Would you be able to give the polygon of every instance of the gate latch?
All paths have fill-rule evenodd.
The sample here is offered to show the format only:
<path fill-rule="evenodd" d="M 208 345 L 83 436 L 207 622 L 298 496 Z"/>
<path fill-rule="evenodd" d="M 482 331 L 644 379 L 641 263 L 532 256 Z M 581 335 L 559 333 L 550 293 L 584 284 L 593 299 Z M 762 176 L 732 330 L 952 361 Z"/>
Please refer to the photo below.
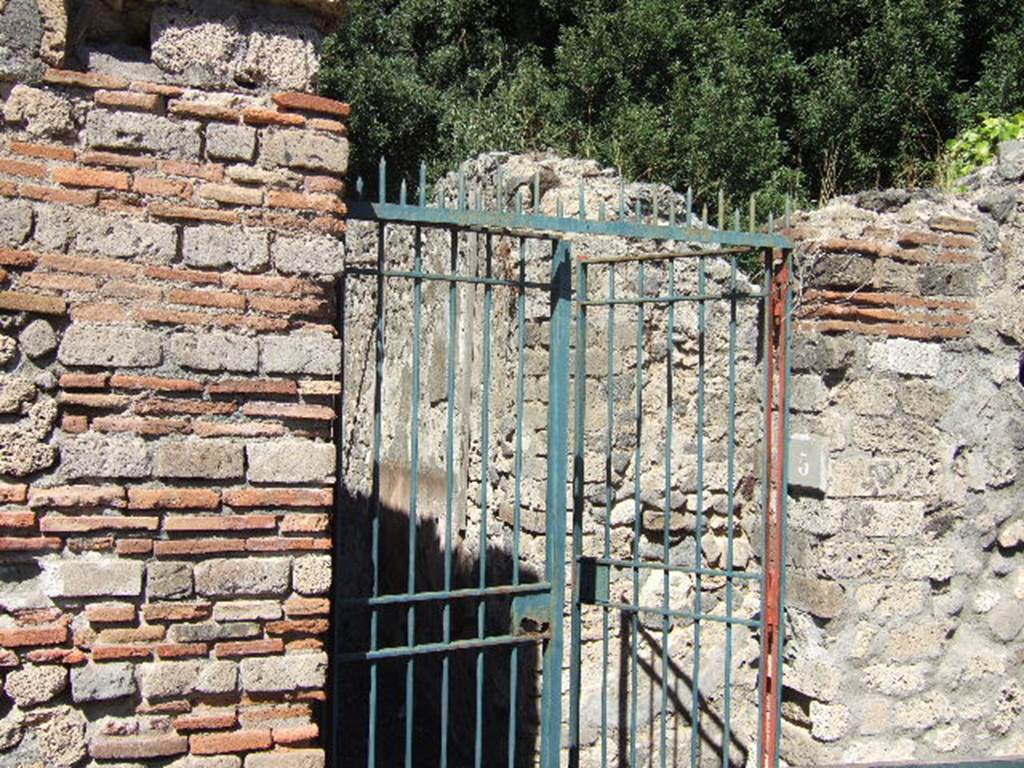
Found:
<path fill-rule="evenodd" d="M 578 562 L 577 576 L 578 580 L 578 604 L 597 604 L 602 602 L 607 603 L 610 598 L 610 565 L 603 563 L 598 563 L 594 557 L 581 557 Z"/>

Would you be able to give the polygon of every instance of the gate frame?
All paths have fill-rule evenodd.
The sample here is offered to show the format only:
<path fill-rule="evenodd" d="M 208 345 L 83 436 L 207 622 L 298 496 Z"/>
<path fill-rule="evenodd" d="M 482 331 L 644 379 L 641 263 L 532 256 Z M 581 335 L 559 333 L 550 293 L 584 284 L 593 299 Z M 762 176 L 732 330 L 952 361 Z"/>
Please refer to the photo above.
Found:
<path fill-rule="evenodd" d="M 602 200 L 597 220 L 587 218 L 584 182 L 579 181 L 577 217 L 564 216 L 560 197 L 555 216 L 537 212 L 541 179 L 538 171 L 533 180 L 534 212 L 525 212 L 520 191 L 515 192 L 513 210 L 505 210 L 507 196 L 501 169 L 495 181 L 500 210 L 484 210 L 479 193 L 474 208 L 469 203 L 464 172 L 459 171 L 457 205 L 449 208 L 439 189 L 437 205 L 428 205 L 426 165 L 421 163 L 416 203 L 408 203 L 407 181 L 401 181 L 398 203 L 387 201 L 387 163 L 380 159 L 377 201 L 362 200 L 363 179 L 356 180 L 357 199 L 348 202 L 348 219 L 378 222 L 378 266 L 382 265 L 383 237 L 386 224 L 450 229 L 454 238 L 461 232 L 554 241 L 551 278 L 551 328 L 548 424 L 547 531 L 545 536 L 546 580 L 551 585 L 549 606 L 550 634 L 543 656 L 540 768 L 559 768 L 562 749 L 562 666 L 564 654 L 564 609 L 570 608 L 571 652 L 575 659 L 580 649 L 580 619 L 577 601 L 580 576 L 577 546 L 581 544 L 581 521 L 573 511 L 573 595 L 567 601 L 565 591 L 566 516 L 570 507 L 567 498 L 569 362 L 573 302 L 576 306 L 577 335 L 585 313 L 579 291 L 586 288 L 585 269 L 577 265 L 577 296 L 573 295 L 571 234 L 709 245 L 748 251 L 761 250 L 772 253 L 767 269 L 771 282 L 765 301 L 767 387 L 765 452 L 766 502 L 764 509 L 765 550 L 760 680 L 762 698 L 759 707 L 759 768 L 779 766 L 785 576 L 786 470 L 789 412 L 788 387 L 792 305 L 790 283 L 793 241 L 776 231 L 774 215 L 769 215 L 764 231 L 759 230 L 752 196 L 747 230 L 741 229 L 739 210 L 735 211 L 732 230 L 725 227 L 724 196 L 719 192 L 718 228 L 710 227 L 706 205 L 700 223 L 693 225 L 693 190 L 686 191 L 686 224 L 677 224 L 675 206 L 668 209 L 667 224 L 660 223 L 656 195 L 651 199 L 651 223 L 644 220 L 643 201 L 637 196 L 633 220 L 627 216 L 624 183 L 620 181 L 618 217 L 610 220 Z M 580 663 L 570 664 L 569 752 L 570 767 L 578 761 Z M 339 654 L 332 650 L 332 721 L 329 727 L 334 758 L 338 755 Z M 576 354 L 577 436 L 581 435 L 580 393 L 585 391 L 585 377 L 578 376 L 586 358 Z M 573 509 L 582 495 L 582 454 L 574 452 Z M 712 256 L 723 250 L 687 252 L 688 256 Z M 789 227 L 790 206 L 787 200 L 783 225 Z M 346 601 L 331 600 L 335 611 Z M 773 432 L 773 407 L 778 423 Z"/>

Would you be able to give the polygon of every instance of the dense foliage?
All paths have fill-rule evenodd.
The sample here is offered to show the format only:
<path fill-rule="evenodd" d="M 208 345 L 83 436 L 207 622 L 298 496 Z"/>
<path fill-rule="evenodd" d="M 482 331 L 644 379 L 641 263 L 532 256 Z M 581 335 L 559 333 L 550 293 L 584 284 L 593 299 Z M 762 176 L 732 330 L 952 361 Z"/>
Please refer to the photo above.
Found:
<path fill-rule="evenodd" d="M 327 46 L 321 74 L 322 91 L 353 103 L 354 169 L 372 179 L 377 158 L 384 153 L 410 177 L 422 157 L 435 173 L 485 149 L 554 149 L 616 165 L 628 177 L 692 186 L 704 198 L 724 187 L 735 199 L 756 191 L 774 206 L 783 192 L 808 200 L 871 185 L 932 183 L 944 143 L 983 114 L 1024 110 L 1024 2 L 1004 0 L 592 0 L 349 0 L 346 14 Z"/>

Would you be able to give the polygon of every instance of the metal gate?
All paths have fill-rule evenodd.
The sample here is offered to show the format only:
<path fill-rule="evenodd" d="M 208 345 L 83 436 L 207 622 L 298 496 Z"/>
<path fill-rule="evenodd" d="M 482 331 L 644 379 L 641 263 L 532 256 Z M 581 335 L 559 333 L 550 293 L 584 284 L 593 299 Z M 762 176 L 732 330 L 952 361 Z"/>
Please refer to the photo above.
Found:
<path fill-rule="evenodd" d="M 350 202 L 350 220 L 364 222 L 361 242 L 350 229 L 349 256 L 337 291 L 345 358 L 341 415 L 330 729 L 333 766 L 518 766 L 684 764 L 683 752 L 666 748 L 680 694 L 668 691 L 668 672 L 679 667 L 667 642 L 661 642 L 659 749 L 643 745 L 639 677 L 655 671 L 638 651 L 645 638 L 689 631 L 695 681 L 710 622 L 724 625 L 727 656 L 738 626 L 759 636 L 757 744 L 734 745 L 730 694 L 711 729 L 701 684 L 687 693 L 693 735 L 684 762 L 703 766 L 701 744 L 712 744 L 717 763 L 777 764 L 784 506 L 783 478 L 789 242 L 769 226 L 757 232 L 752 207 L 749 230 L 712 228 L 688 215 L 677 225 L 675 205 L 659 214 L 657 201 L 628 200 L 620 190 L 618 215 L 609 216 L 604 201 L 590 217 L 582 184 L 575 199 L 576 216 L 565 216 L 561 199 L 550 213 L 541 212 L 541 177 L 512 187 L 499 174 L 489 189 L 470 193 L 462 176 L 437 183 L 428 199 L 425 169 L 411 203 L 403 181 L 396 202 L 388 202 L 386 168 L 382 160 L 376 201 Z M 713 568 L 701 544 L 706 527 L 704 416 L 695 428 L 696 507 L 691 530 L 693 561 L 679 561 L 673 525 L 673 434 L 679 421 L 671 392 L 679 307 L 695 309 L 698 318 L 697 413 L 706 411 L 706 324 L 721 306 L 732 319 L 728 345 L 729 435 L 724 563 Z M 744 341 L 756 341 L 764 382 L 757 442 L 761 447 L 759 569 L 737 567 L 736 351 Z M 616 551 L 612 467 L 625 452 L 616 433 L 617 331 L 628 311 L 634 334 L 633 443 L 627 453 L 635 457 L 632 550 Z M 655 331 L 663 331 L 668 387 L 662 442 L 648 437 L 644 414 L 645 351 Z M 639 466 L 655 444 L 664 458 L 663 537 L 658 553 L 641 542 L 650 500 Z M 644 252 L 613 259 L 589 258 L 584 243 L 599 237 L 627 238 Z M 608 710 L 613 638 L 621 644 L 617 713 L 616 729 Z M 735 604 L 740 582 L 755 584 L 761 607 L 749 616 Z M 642 604 L 641 577 L 650 572 L 664 583 L 660 605 Z M 611 338 L 599 361 L 586 352 L 600 314 Z M 757 339 L 737 339 L 743 305 L 759 317 Z M 670 592 L 681 574 L 690 579 L 693 605 L 681 608 Z M 596 675 L 600 675 L 600 721 L 582 716 Z M 715 579 L 726 596 L 722 611 L 701 603 Z M 587 404 L 603 386 L 605 423 L 593 422 Z M 605 446 L 594 452 L 587 443 L 599 432 Z M 563 673 L 567 668 L 570 698 L 563 704 Z M 654 634 L 643 620 L 647 614 L 658 617 Z M 748 284 L 751 271 L 764 278 L 754 289 Z M 617 595 L 625 573 L 630 594 Z M 588 723 L 598 739 L 580 738 Z"/>

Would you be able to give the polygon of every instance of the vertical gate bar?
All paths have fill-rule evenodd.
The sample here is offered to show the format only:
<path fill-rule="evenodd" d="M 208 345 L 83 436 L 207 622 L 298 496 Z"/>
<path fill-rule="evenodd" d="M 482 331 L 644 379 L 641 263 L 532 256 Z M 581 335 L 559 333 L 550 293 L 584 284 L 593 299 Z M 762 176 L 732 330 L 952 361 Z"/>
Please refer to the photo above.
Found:
<path fill-rule="evenodd" d="M 482 378 L 480 442 L 481 446 L 480 515 L 479 587 L 482 591 L 487 585 L 487 538 L 489 463 L 489 445 L 490 423 L 489 418 L 491 375 L 491 319 L 493 286 L 488 282 L 484 287 L 484 334 L 482 344 Z M 482 648 L 477 651 L 476 668 L 476 716 L 475 739 L 475 764 L 477 768 L 481 767 L 483 744 L 483 685 L 485 652 Z M 492 276 L 493 252 L 492 234 L 487 233 L 485 240 L 485 275 L 489 280 Z M 477 625 L 478 637 L 483 639 L 485 635 L 486 600 L 480 598 L 477 604 Z"/>
<path fill-rule="evenodd" d="M 634 512 L 632 590 L 632 601 L 634 606 L 639 606 L 639 573 L 641 525 L 641 490 L 640 471 L 643 417 L 643 337 L 645 314 L 645 306 L 642 302 L 637 304 L 636 345 L 636 425 L 634 471 Z M 638 669 L 639 612 L 634 610 L 631 615 L 631 676 L 630 693 L 631 719 L 630 764 L 631 768 L 637 768 L 636 739 L 638 729 Z M 638 296 L 642 299 L 645 292 L 645 264 L 641 261 L 638 268 Z M 637 210 L 639 213 L 639 199 L 637 199 Z"/>
<path fill-rule="evenodd" d="M 615 305 L 609 303 L 607 318 L 608 347 L 607 352 L 607 402 L 606 425 L 605 480 L 605 500 L 603 558 L 611 558 L 612 468 L 612 449 L 614 433 L 615 399 L 614 389 Z M 607 721 L 610 609 L 605 605 L 602 609 L 602 652 L 603 656 L 601 696 L 601 767 L 607 768 Z M 616 268 L 613 263 L 608 265 L 608 296 L 611 301 L 615 299 Z M 621 700 L 621 689 L 618 696 Z"/>
<path fill-rule="evenodd" d="M 698 304 L 698 356 L 697 429 L 696 441 L 697 449 L 695 531 L 695 566 L 694 583 L 695 587 L 693 632 L 694 652 L 693 672 L 691 682 L 692 693 L 691 716 L 691 766 L 696 767 L 699 762 L 700 738 L 700 677 L 702 590 L 702 551 L 704 472 L 704 416 L 706 301 L 702 298 Z M 701 297 L 706 296 L 706 257 L 701 256 L 698 262 L 698 292 Z"/>
<path fill-rule="evenodd" d="M 517 363 L 516 386 L 516 429 L 514 466 L 513 559 L 513 584 L 517 586 L 520 582 L 521 483 L 523 460 L 523 448 L 522 439 L 524 408 L 525 346 L 524 335 L 525 313 L 525 274 L 526 240 L 520 237 L 519 246 L 519 281 L 517 301 Z M 517 644 L 512 646 L 510 658 L 510 696 L 508 736 L 508 768 L 515 768 L 518 715 L 518 675 L 519 649 Z M 514 633 L 518 628 L 513 626 L 511 629 Z"/>
<path fill-rule="evenodd" d="M 416 590 L 416 561 L 418 514 L 419 458 L 419 406 L 421 390 L 420 369 L 421 345 L 422 278 L 416 277 L 413 286 L 413 339 L 410 432 L 410 479 L 408 564 L 407 591 L 413 595 Z M 415 657 L 410 656 L 406 664 L 405 721 L 405 767 L 412 768 L 412 748 L 415 716 L 414 703 Z M 422 228 L 418 226 L 414 228 L 414 271 L 418 274 L 422 272 Z M 411 647 L 415 644 L 416 633 L 415 629 L 416 619 L 415 602 L 411 602 L 407 608 L 407 645 Z"/>
<path fill-rule="evenodd" d="M 569 351 L 572 302 L 571 247 L 568 241 L 560 240 L 555 243 L 552 264 L 552 300 L 549 357 L 548 458 L 546 556 L 546 576 L 551 585 L 550 610 L 550 637 L 543 653 L 543 687 L 541 726 L 541 768 L 558 768 L 560 760 L 562 663 L 564 646 L 563 607 L 565 596 L 565 557 L 568 426 Z"/>
<path fill-rule="evenodd" d="M 582 555 L 582 525 L 584 509 L 584 471 L 586 386 L 587 314 L 586 310 L 588 266 L 581 260 L 577 265 L 575 362 L 574 385 L 575 407 L 574 430 L 572 555 L 573 578 L 571 612 L 570 662 L 569 767 L 576 768 L 579 764 L 579 728 L 581 672 L 581 607 L 579 590 L 580 562 Z M 583 206 L 583 190 L 581 182 L 581 206 Z"/>
<path fill-rule="evenodd" d="M 453 510 L 454 458 L 454 408 L 456 364 L 455 337 L 457 332 L 458 294 L 456 281 L 450 280 L 449 285 L 447 340 L 447 423 L 446 446 L 446 496 L 444 558 L 444 589 L 447 594 L 452 590 L 452 532 Z M 445 652 L 442 659 L 441 733 L 440 763 L 442 768 L 446 768 L 448 761 L 448 735 L 450 668 L 450 654 Z M 458 250 L 458 230 L 453 228 L 450 232 L 450 273 L 454 276 L 457 272 Z M 443 643 L 451 642 L 451 601 L 450 597 L 443 602 Z"/>
<path fill-rule="evenodd" d="M 373 456 L 371 488 L 371 548 L 372 596 L 377 597 L 379 593 L 380 485 L 380 457 L 382 434 L 382 415 L 384 348 L 384 286 L 386 225 L 382 223 L 378 224 L 377 270 L 376 281 L 377 299 L 375 313 L 375 358 L 374 391 Z M 370 676 L 367 762 L 368 768 L 374 768 L 376 761 L 377 679 L 378 675 L 377 661 L 370 661 Z M 376 650 L 378 635 L 378 608 L 370 607 L 370 651 Z"/>
<path fill-rule="evenodd" d="M 773 639 L 771 635 L 771 625 L 768 619 L 770 583 L 771 531 L 770 508 L 771 499 L 772 427 L 772 403 L 774 363 L 774 349 L 772 329 L 772 263 L 770 250 L 762 253 L 764 261 L 762 335 L 764 347 L 764 390 L 763 394 L 764 422 L 763 448 L 761 480 L 762 484 L 762 566 L 760 578 L 761 588 L 761 642 L 759 670 L 758 767 L 766 767 L 766 741 L 769 735 L 766 727 L 770 671 L 767 666 Z"/>
<path fill-rule="evenodd" d="M 736 257 L 733 253 L 730 257 L 730 307 L 728 349 L 728 401 L 727 446 L 727 511 L 726 594 L 726 618 L 731 620 L 733 613 L 734 585 L 733 571 L 734 559 L 735 512 L 734 505 L 735 458 L 736 382 L 736 357 L 737 311 L 736 284 L 737 270 Z M 727 620 L 725 628 L 723 720 L 722 767 L 728 768 L 731 748 L 732 656 L 733 646 L 732 622 Z"/>
<path fill-rule="evenodd" d="M 674 412 L 673 391 L 673 338 L 675 327 L 675 301 L 668 304 L 668 318 L 666 334 L 666 429 L 664 453 L 665 471 L 663 535 L 663 560 L 665 565 L 670 564 L 670 526 L 672 511 L 671 498 Z M 666 612 L 662 614 L 660 752 L 660 768 L 667 768 L 667 724 L 669 668 L 668 664 L 669 642 L 669 617 L 667 612 L 670 605 L 670 573 L 667 569 L 663 571 L 663 608 Z M 669 295 L 674 297 L 676 292 L 675 261 L 670 259 L 668 266 Z"/>

